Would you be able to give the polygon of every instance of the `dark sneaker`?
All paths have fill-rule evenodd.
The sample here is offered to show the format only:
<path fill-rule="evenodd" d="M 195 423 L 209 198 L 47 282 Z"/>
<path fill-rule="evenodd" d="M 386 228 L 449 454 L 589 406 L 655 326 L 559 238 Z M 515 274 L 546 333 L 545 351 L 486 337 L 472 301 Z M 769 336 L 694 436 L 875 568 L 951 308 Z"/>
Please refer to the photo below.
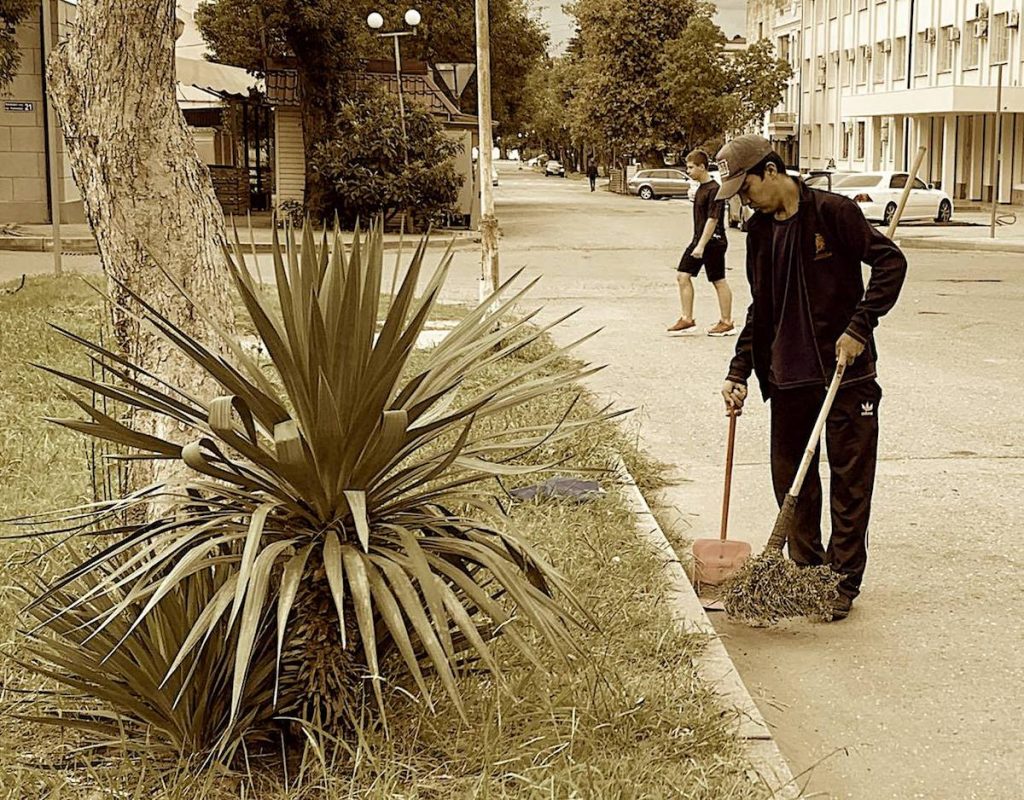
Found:
<path fill-rule="evenodd" d="M 706 331 L 708 336 L 720 337 L 734 335 L 736 332 L 734 324 L 720 321 Z"/>
<path fill-rule="evenodd" d="M 680 332 L 697 326 L 694 320 L 680 317 L 676 323 L 666 329 L 669 332 Z"/>
<path fill-rule="evenodd" d="M 832 616 L 831 621 L 838 621 L 846 618 L 850 613 L 852 606 L 852 599 L 844 595 L 840 595 L 837 599 L 832 602 Z"/>

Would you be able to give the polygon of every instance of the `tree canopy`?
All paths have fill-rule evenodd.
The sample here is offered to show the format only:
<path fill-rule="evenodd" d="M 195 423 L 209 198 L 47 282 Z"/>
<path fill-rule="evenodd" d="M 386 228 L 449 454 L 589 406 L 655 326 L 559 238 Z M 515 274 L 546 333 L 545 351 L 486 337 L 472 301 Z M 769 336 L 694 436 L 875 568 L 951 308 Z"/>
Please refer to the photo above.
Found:
<path fill-rule="evenodd" d="M 567 7 L 577 20 L 579 30 L 567 57 L 569 85 L 561 87 L 561 97 L 567 100 L 570 137 L 575 144 L 632 154 L 649 163 L 660 163 L 666 152 L 720 143 L 726 135 L 758 120 L 780 101 L 791 67 L 775 58 L 770 42 L 758 42 L 745 51 L 726 52 L 726 36 L 712 20 L 714 6 L 703 0 L 577 0 Z M 539 110 L 529 125 L 536 130 L 549 130 L 547 111 Z"/>

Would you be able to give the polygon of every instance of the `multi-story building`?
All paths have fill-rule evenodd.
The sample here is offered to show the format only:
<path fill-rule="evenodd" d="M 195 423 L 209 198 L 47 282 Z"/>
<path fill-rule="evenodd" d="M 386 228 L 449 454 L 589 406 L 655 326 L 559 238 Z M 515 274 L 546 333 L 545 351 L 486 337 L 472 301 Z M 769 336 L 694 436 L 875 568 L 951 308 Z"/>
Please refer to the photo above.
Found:
<path fill-rule="evenodd" d="M 999 202 L 1024 203 L 1024 51 L 1021 40 L 1022 0 L 795 0 L 800 19 L 798 138 L 801 168 L 824 168 L 832 161 L 840 170 L 907 169 L 919 145 L 929 148 L 920 176 L 949 192 L 956 199 L 991 201 L 998 176 Z M 1000 131 L 996 130 L 997 94 L 1000 100 Z M 784 6 L 785 0 L 761 0 Z M 774 24 L 788 17 L 779 14 Z"/>
<path fill-rule="evenodd" d="M 792 75 L 784 89 L 782 102 L 766 117 L 761 133 L 772 142 L 774 147 L 788 165 L 795 166 L 799 164 L 799 132 L 797 121 L 800 105 L 800 60 L 802 0 L 748 0 L 747 15 L 747 39 L 750 43 L 766 39 L 772 42 L 776 56 L 788 63 L 792 69 Z"/>

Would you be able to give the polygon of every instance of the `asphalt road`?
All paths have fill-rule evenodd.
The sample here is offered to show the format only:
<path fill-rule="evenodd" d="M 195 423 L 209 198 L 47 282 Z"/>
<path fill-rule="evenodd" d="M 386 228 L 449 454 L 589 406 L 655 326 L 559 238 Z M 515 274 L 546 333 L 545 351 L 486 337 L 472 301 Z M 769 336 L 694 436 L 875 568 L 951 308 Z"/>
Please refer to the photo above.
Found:
<path fill-rule="evenodd" d="M 1021 571 L 1024 566 L 1024 410 L 1020 404 L 1024 334 L 1024 265 L 1019 255 L 909 251 L 910 273 L 900 303 L 879 325 L 882 438 L 864 590 L 847 621 L 826 625 L 795 621 L 771 630 L 750 629 L 719 617 L 714 622 L 795 773 L 803 773 L 809 796 L 861 799 L 1019 798 L 1024 784 L 1024 685 Z M 673 267 L 691 232 L 691 206 L 685 201 L 650 202 L 588 190 L 585 181 L 551 178 L 502 164 L 497 195 L 503 275 L 525 266 L 525 277 L 544 276 L 531 296 L 548 317 L 581 306 L 556 338 L 564 342 L 600 326 L 605 330 L 580 348 L 582 358 L 609 366 L 590 381 L 595 390 L 634 412 L 642 446 L 676 468 L 678 483 L 666 493 L 681 531 L 694 538 L 717 536 L 726 427 L 718 392 L 736 339 L 664 332 L 679 314 Z M 767 462 L 767 408 L 754 399 L 740 422 L 731 530 L 758 548 L 765 542 L 775 515 Z M 450 299 L 473 300 L 480 263 L 475 253 L 459 252 L 450 281 Z M 730 231 L 729 278 L 735 289 L 738 320 L 750 299 L 743 276 L 744 234 Z M 702 328 L 718 319 L 714 293 L 701 277 L 696 283 L 696 315 Z"/>

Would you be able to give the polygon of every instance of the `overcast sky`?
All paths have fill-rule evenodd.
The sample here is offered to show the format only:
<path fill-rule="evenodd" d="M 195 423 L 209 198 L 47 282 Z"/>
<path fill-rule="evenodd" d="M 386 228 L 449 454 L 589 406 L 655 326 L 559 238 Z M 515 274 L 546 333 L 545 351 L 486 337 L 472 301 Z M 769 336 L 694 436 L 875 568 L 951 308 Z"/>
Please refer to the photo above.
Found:
<path fill-rule="evenodd" d="M 561 10 L 564 0 L 535 0 L 540 9 L 543 21 L 547 24 L 551 40 L 551 51 L 556 54 L 561 52 L 573 32 L 572 23 Z M 717 0 L 716 4 L 718 8 L 717 22 L 730 37 L 736 34 L 745 34 L 746 0 Z"/>

